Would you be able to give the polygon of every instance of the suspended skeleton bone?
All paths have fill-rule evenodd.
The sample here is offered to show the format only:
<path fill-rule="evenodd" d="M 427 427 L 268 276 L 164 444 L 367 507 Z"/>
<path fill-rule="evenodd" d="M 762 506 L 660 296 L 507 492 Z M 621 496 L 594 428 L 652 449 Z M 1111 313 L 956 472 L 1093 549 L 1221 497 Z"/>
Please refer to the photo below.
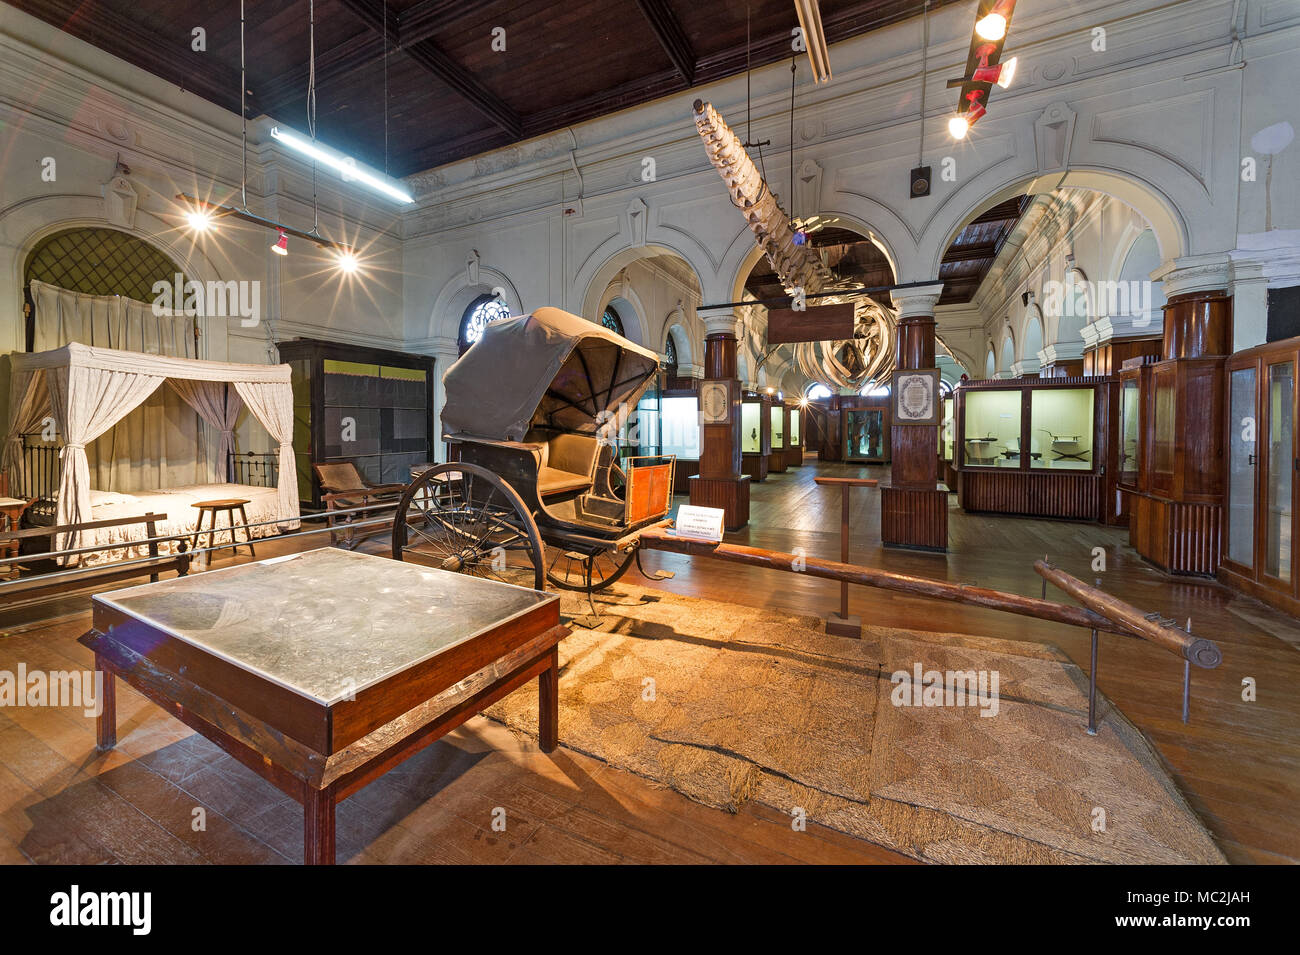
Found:
<path fill-rule="evenodd" d="M 846 291 L 854 287 L 853 283 L 838 283 L 812 245 L 795 243 L 795 231 L 779 202 L 735 135 L 711 104 L 695 100 L 694 119 L 710 160 L 724 181 L 733 204 L 740 208 L 757 244 L 764 253 L 788 294 L 800 289 L 807 295 L 836 291 L 837 284 Z M 892 371 L 895 363 L 896 314 L 864 296 L 826 296 L 818 304 L 854 303 L 855 308 L 854 337 L 846 340 L 797 343 L 793 346 L 795 365 L 809 377 L 837 388 L 858 387 L 868 380 L 881 381 Z"/>

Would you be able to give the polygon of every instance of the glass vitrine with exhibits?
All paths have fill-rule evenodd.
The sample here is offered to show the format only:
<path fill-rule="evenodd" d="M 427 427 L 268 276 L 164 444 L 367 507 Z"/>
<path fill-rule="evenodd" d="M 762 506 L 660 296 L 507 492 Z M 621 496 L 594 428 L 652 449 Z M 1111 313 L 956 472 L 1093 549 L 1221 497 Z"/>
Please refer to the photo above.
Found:
<path fill-rule="evenodd" d="M 782 450 L 786 447 L 785 428 L 785 407 L 779 401 L 770 406 L 769 412 L 771 419 L 771 450 L 776 451 Z"/>
<path fill-rule="evenodd" d="M 681 459 L 698 460 L 700 453 L 699 397 L 693 396 L 662 397 L 660 410 L 662 454 L 672 454 Z"/>
<path fill-rule="evenodd" d="M 1093 467 L 1094 413 L 1095 392 L 1093 388 L 1053 388 L 1030 391 L 1030 429 L 1031 467 L 1082 470 L 1091 471 Z"/>
<path fill-rule="evenodd" d="M 742 453 L 749 454 L 762 454 L 762 402 L 757 399 L 753 400 L 745 399 L 741 406 Z"/>
<path fill-rule="evenodd" d="M 1107 376 L 1057 379 L 1024 378 L 965 383 L 956 392 L 957 447 L 960 501 L 967 511 L 1016 514 L 1077 520 L 1110 521 L 1114 515 L 1118 433 L 1112 442 L 1110 419 L 1118 404 L 1118 380 Z"/>
<path fill-rule="evenodd" d="M 844 436 L 845 460 L 866 463 L 879 463 L 889 459 L 889 425 L 887 408 L 881 407 L 845 408 L 842 413 Z"/>
<path fill-rule="evenodd" d="M 1137 487 L 1140 465 L 1142 418 L 1140 376 L 1141 369 L 1136 369 L 1129 373 L 1121 374 L 1120 401 L 1120 429 L 1118 479 L 1120 484 L 1131 487 Z"/>
<path fill-rule="evenodd" d="M 997 467 L 1020 468 L 1022 453 L 1022 395 L 1020 389 L 1000 388 L 993 390 L 964 390 L 965 402 L 962 441 L 964 463 L 965 467 Z M 1029 452 L 1042 454 L 1032 441 Z"/>
<path fill-rule="evenodd" d="M 950 462 L 953 460 L 955 439 L 955 400 L 951 397 L 943 399 L 943 418 L 938 435 L 938 450 L 941 460 Z"/>
<path fill-rule="evenodd" d="M 791 447 L 798 447 L 802 445 L 801 436 L 801 409 L 793 407 L 790 411 L 790 418 L 789 441 Z"/>

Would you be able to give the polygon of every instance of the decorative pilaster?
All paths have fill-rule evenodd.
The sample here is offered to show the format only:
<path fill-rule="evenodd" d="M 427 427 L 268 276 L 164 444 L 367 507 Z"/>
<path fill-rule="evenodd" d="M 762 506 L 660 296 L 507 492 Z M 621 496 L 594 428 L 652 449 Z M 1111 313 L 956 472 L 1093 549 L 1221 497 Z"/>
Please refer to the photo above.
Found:
<path fill-rule="evenodd" d="M 459 356 L 458 341 L 453 337 L 439 336 L 433 340 L 432 348 L 427 351 L 435 358 L 434 373 L 434 412 L 432 425 L 433 429 L 433 458 L 439 462 L 447 460 L 446 447 L 443 442 L 442 433 L 441 415 L 446 399 L 446 394 L 443 379 L 446 372 Z"/>
<path fill-rule="evenodd" d="M 947 544 L 947 491 L 939 486 L 938 425 L 891 425 L 892 457 L 891 479 L 881 487 L 881 534 L 884 545 L 944 551 Z M 934 309 L 942 291 L 942 283 L 928 286 L 891 292 L 895 307 L 899 310 L 896 362 L 898 370 L 935 369 L 935 324 Z"/>
<path fill-rule="evenodd" d="M 701 421 L 700 474 L 690 477 L 690 500 L 693 505 L 723 508 L 725 513 L 724 524 L 728 530 L 739 530 L 749 522 L 749 479 L 741 470 L 740 406 L 742 394 L 737 372 L 738 324 L 732 314 L 711 315 L 706 321 L 704 377 L 700 387 Z"/>

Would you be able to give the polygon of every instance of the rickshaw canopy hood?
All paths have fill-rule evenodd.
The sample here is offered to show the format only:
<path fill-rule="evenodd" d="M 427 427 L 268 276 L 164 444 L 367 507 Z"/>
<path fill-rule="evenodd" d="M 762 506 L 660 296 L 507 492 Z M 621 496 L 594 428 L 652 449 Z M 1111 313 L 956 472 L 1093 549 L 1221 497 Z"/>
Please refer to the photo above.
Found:
<path fill-rule="evenodd" d="M 444 436 L 523 441 L 530 428 L 541 427 L 563 431 L 593 433 L 617 415 L 621 404 L 631 411 L 659 368 L 659 356 L 600 325 L 554 307 L 542 307 L 527 315 L 497 320 L 485 325 L 481 338 L 448 369 L 443 378 L 446 397 L 441 415 Z"/>

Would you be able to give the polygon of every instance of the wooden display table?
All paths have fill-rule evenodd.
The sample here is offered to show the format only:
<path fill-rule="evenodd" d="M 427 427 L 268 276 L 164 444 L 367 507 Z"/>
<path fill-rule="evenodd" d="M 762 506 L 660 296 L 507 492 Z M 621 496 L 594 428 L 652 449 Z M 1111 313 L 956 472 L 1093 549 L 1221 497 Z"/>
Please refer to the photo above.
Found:
<path fill-rule="evenodd" d="M 540 684 L 539 735 L 542 751 L 553 751 L 558 741 L 558 641 L 570 632 L 560 624 L 558 596 L 432 568 L 328 548 L 102 594 L 93 597 L 93 629 L 79 639 L 95 653 L 96 668 L 106 676 L 97 726 L 98 749 L 116 746 L 115 677 L 123 680 L 304 806 L 304 854 L 308 865 L 335 862 L 335 805 L 340 801 L 535 677 Z"/>

